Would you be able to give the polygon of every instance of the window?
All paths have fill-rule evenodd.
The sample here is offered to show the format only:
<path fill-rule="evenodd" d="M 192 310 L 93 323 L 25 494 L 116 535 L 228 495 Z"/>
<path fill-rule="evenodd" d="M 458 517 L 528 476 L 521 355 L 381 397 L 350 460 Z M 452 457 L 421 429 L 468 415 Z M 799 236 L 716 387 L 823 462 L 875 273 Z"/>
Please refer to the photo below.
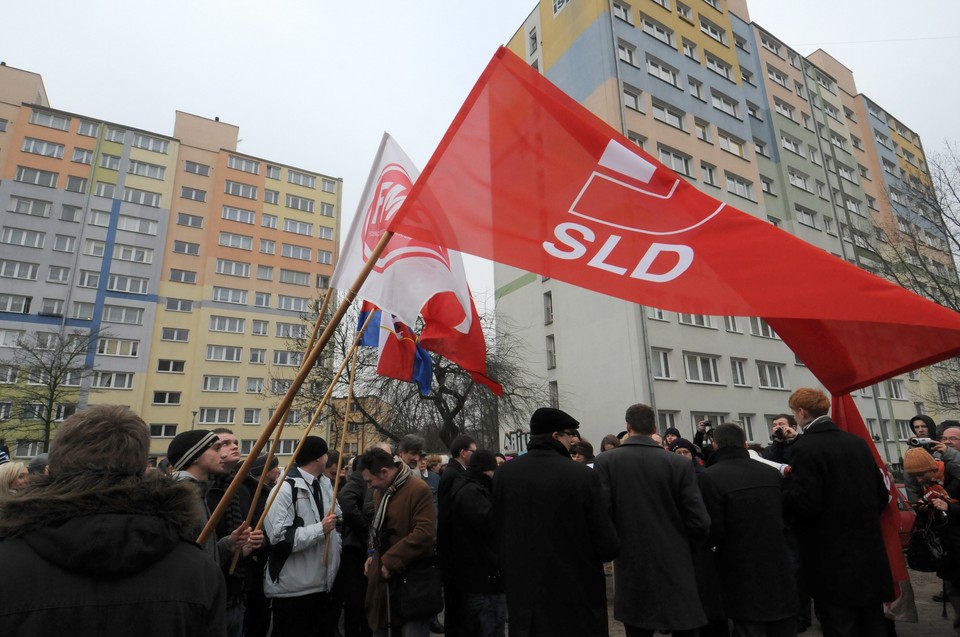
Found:
<path fill-rule="evenodd" d="M 264 320 L 252 320 L 252 329 L 251 334 L 257 336 L 264 336 L 268 335 L 269 322 Z"/>
<path fill-rule="evenodd" d="M 64 154 L 64 146 L 65 145 L 27 137 L 23 140 L 22 151 L 25 152 L 58 159 L 62 159 Z"/>
<path fill-rule="evenodd" d="M 252 250 L 253 237 L 249 236 L 220 231 L 218 245 L 245 250 Z"/>
<path fill-rule="evenodd" d="M 307 298 L 282 295 L 278 295 L 278 309 L 291 311 L 304 312 L 308 311 L 309 302 Z"/>
<path fill-rule="evenodd" d="M 689 22 L 692 22 L 692 13 L 690 7 L 683 3 L 678 1 L 676 4 L 677 8 L 678 15 L 682 18 Z"/>
<path fill-rule="evenodd" d="M 176 436 L 177 424 L 150 424 L 150 433 L 151 437 L 160 438 L 171 438 Z"/>
<path fill-rule="evenodd" d="M 304 186 L 310 188 L 316 188 L 316 178 L 317 177 L 290 169 L 288 171 L 288 183 Z M 326 192 L 333 192 L 333 190 L 327 190 L 326 182 L 330 180 L 324 180 L 324 186 L 323 190 Z"/>
<path fill-rule="evenodd" d="M 100 197 L 109 198 L 113 198 L 115 193 L 115 185 L 113 184 L 102 182 L 97 182 L 95 192 L 96 196 Z"/>
<path fill-rule="evenodd" d="M 239 304 L 246 304 L 247 300 L 247 291 L 242 289 L 237 289 L 215 286 L 213 292 L 213 300 L 221 302 Z"/>
<path fill-rule="evenodd" d="M 795 109 L 791 106 L 775 98 L 774 100 L 775 104 L 775 108 L 776 112 L 793 121 L 796 121 L 795 113 Z"/>
<path fill-rule="evenodd" d="M 731 373 L 732 383 L 736 386 L 748 386 L 746 379 L 745 371 L 746 359 L 732 358 L 731 361 Z"/>
<path fill-rule="evenodd" d="M 259 174 L 259 162 L 254 160 L 232 155 L 228 156 L 227 165 L 230 168 L 254 174 Z"/>
<path fill-rule="evenodd" d="M 624 84 L 622 93 L 625 107 L 637 111 L 641 111 L 641 104 L 640 99 L 641 91 L 628 85 Z"/>
<path fill-rule="evenodd" d="M 642 26 L 643 32 L 672 47 L 674 46 L 674 35 L 672 31 L 654 20 L 644 16 Z"/>
<path fill-rule="evenodd" d="M 14 384 L 17 382 L 19 374 L 19 370 L 17 366 L 13 365 L 0 365 L 0 384 Z"/>
<path fill-rule="evenodd" d="M 128 187 L 124 187 L 123 200 L 127 202 L 153 207 L 159 207 L 161 202 L 161 195 L 158 193 L 136 189 Z"/>
<path fill-rule="evenodd" d="M 814 228 L 817 228 L 816 219 L 816 213 L 805 208 L 797 204 L 795 205 L 796 217 L 798 223 Z"/>
<path fill-rule="evenodd" d="M 184 185 L 181 189 L 181 198 L 202 202 L 206 202 L 206 191 L 188 187 Z"/>
<path fill-rule="evenodd" d="M 266 177 L 272 179 L 279 180 L 281 177 L 281 168 L 277 166 L 267 165 L 266 172 Z"/>
<path fill-rule="evenodd" d="M 296 351 L 274 350 L 273 363 L 279 366 L 301 366 L 303 359 L 303 351 Z"/>
<path fill-rule="evenodd" d="M 257 193 L 257 187 L 252 185 L 226 180 L 225 185 L 225 193 L 236 196 L 255 200 L 258 198 Z"/>
<path fill-rule="evenodd" d="M 684 38 L 682 41 L 682 48 L 684 55 L 693 60 L 699 62 L 697 51 L 697 45 L 690 41 Z"/>
<path fill-rule="evenodd" d="M 237 362 L 241 361 L 242 347 L 217 345 L 206 345 L 206 360 L 211 361 Z"/>
<path fill-rule="evenodd" d="M 694 126 L 697 138 L 701 140 L 706 142 L 710 142 L 709 123 L 695 118 L 694 122 Z"/>
<path fill-rule="evenodd" d="M 769 159 L 769 154 L 766 143 L 754 138 L 754 148 L 756 153 L 761 156 L 768 157 Z"/>
<path fill-rule="evenodd" d="M 42 248 L 44 243 L 45 233 L 29 230 L 9 227 L 5 227 L 0 234 L 0 243 L 33 248 Z"/>
<path fill-rule="evenodd" d="M 783 374 L 784 365 L 780 364 L 757 361 L 757 366 L 759 386 L 762 388 L 785 389 Z"/>
<path fill-rule="evenodd" d="M 633 24 L 630 5 L 620 2 L 613 2 L 613 10 L 614 16 L 630 24 Z"/>
<path fill-rule="evenodd" d="M 30 118 L 30 123 L 64 131 L 68 131 L 70 127 L 71 119 L 70 117 L 59 115 L 34 109 Z"/>
<path fill-rule="evenodd" d="M 720 378 L 718 368 L 719 357 L 710 355 L 706 355 L 686 353 L 684 355 L 686 377 L 687 381 L 692 382 L 701 383 L 720 384 Z"/>
<path fill-rule="evenodd" d="M 266 349 L 258 348 L 250 348 L 250 353 L 249 362 L 252 364 L 265 364 L 265 359 Z"/>
<path fill-rule="evenodd" d="M 277 228 L 278 216 L 264 213 L 261 216 L 261 225 L 266 228 Z"/>
<path fill-rule="evenodd" d="M 4 294 L 0 293 L 0 312 L 5 312 L 23 314 L 28 314 L 32 298 L 27 296 L 10 294 Z"/>
<path fill-rule="evenodd" d="M 783 87 L 788 89 L 788 77 L 780 71 L 774 67 L 767 65 L 768 77 L 773 81 Z"/>
<path fill-rule="evenodd" d="M 161 334 L 161 340 L 181 342 L 187 342 L 189 338 L 189 329 L 183 328 L 177 328 L 163 327 Z"/>
<path fill-rule="evenodd" d="M 284 231 L 307 236 L 312 236 L 313 225 L 309 223 L 297 221 L 292 219 L 284 218 Z"/>
<path fill-rule="evenodd" d="M 247 377 L 246 392 L 249 393 L 262 393 L 264 386 L 264 378 Z"/>
<path fill-rule="evenodd" d="M 264 194 L 264 203 L 271 204 L 279 204 L 279 192 L 274 190 L 265 189 Z"/>
<path fill-rule="evenodd" d="M 336 182 L 332 180 L 328 179 L 322 179 L 322 191 L 329 193 L 336 193 Z"/>
<path fill-rule="evenodd" d="M 653 367 L 654 378 L 661 379 L 673 379 L 670 362 L 670 350 L 653 348 L 651 350 L 651 356 Z"/>
<path fill-rule="evenodd" d="M 321 203 L 320 210 L 321 216 L 334 217 L 335 213 L 335 209 L 333 204 L 327 203 Z"/>
<path fill-rule="evenodd" d="M 73 318 L 84 320 L 92 320 L 94 305 L 93 303 L 77 302 L 73 302 Z"/>
<path fill-rule="evenodd" d="M 99 135 L 100 124 L 81 120 L 78 126 L 77 134 L 85 136 L 96 137 Z"/>
<path fill-rule="evenodd" d="M 141 325 L 143 321 L 143 316 L 144 310 L 140 308 L 112 305 L 104 305 L 103 321 L 106 322 L 136 325 Z"/>
<path fill-rule="evenodd" d="M 159 180 L 165 179 L 165 173 L 166 167 L 136 160 L 131 160 L 127 172 L 133 174 Z M 196 199 L 200 201 L 205 201 L 205 191 L 196 191 L 204 194 L 202 198 Z M 183 195 L 186 198 L 196 198 L 194 197 L 187 197 Z"/>
<path fill-rule="evenodd" d="M 218 392 L 238 392 L 239 377 L 233 376 L 209 376 L 205 375 L 203 378 L 203 391 Z"/>
<path fill-rule="evenodd" d="M 617 44 L 618 54 L 618 58 L 622 61 L 636 67 L 636 51 L 635 47 L 619 39 Z"/>
<path fill-rule="evenodd" d="M 737 101 L 718 92 L 711 92 L 712 103 L 713 107 L 726 113 L 734 117 L 739 118 L 739 105 Z"/>
<path fill-rule="evenodd" d="M 49 268 L 47 281 L 53 283 L 67 283 L 70 278 L 70 268 L 61 266 L 55 266 L 51 265 Z"/>
<path fill-rule="evenodd" d="M 674 69 L 655 59 L 647 57 L 647 69 L 649 74 L 662 80 L 676 87 L 680 87 L 678 72 Z"/>
<path fill-rule="evenodd" d="M 223 275 L 249 278 L 250 272 L 250 263 L 235 261 L 224 259 L 217 259 L 216 272 Z"/>
<path fill-rule="evenodd" d="M 182 254 L 193 255 L 199 255 L 200 249 L 200 244 L 183 241 L 174 240 L 173 252 Z"/>
<path fill-rule="evenodd" d="M 706 162 L 701 162 L 701 167 L 702 181 L 713 186 L 719 186 L 717 175 L 716 167 Z"/>
<path fill-rule="evenodd" d="M 0 277 L 30 280 L 37 280 L 38 264 L 16 261 L 0 259 Z"/>
<path fill-rule="evenodd" d="M 58 173 L 54 172 L 46 171 L 20 166 L 18 166 L 15 178 L 15 180 L 19 182 L 54 188 L 56 186 L 58 178 Z"/>
<path fill-rule="evenodd" d="M 241 318 L 214 315 L 210 317 L 209 330 L 211 331 L 226 332 L 243 333 L 245 324 L 245 319 Z"/>
<path fill-rule="evenodd" d="M 137 357 L 139 348 L 139 340 L 112 338 L 99 338 L 98 345 L 97 354 L 108 356 L 131 357 Z"/>
<path fill-rule="evenodd" d="M 553 323 L 554 312 L 553 307 L 552 292 L 547 291 L 543 296 L 544 316 L 544 324 L 549 325 Z"/>
<path fill-rule="evenodd" d="M 334 236 L 333 228 L 322 226 L 318 226 L 318 238 L 328 240 L 333 240 Z"/>
<path fill-rule="evenodd" d="M 265 254 L 275 254 L 275 241 L 271 240 L 264 239 L 260 239 L 259 246 L 259 252 Z"/>
<path fill-rule="evenodd" d="M 743 158 L 746 156 L 745 145 L 743 141 L 732 136 L 728 133 L 718 129 L 718 136 L 720 148 L 737 156 Z"/>
<path fill-rule="evenodd" d="M 688 157 L 664 146 L 658 146 L 659 156 L 660 162 L 664 164 L 676 172 L 685 175 L 690 175 L 690 161 Z"/>
<path fill-rule="evenodd" d="M 116 244 L 113 253 L 113 258 L 118 260 L 149 264 L 153 262 L 154 251 L 152 249 L 142 248 L 134 246 L 121 244 Z"/>
<path fill-rule="evenodd" d="M 169 311 L 186 312 L 191 312 L 193 301 L 185 299 L 167 298 L 165 309 Z"/>
<path fill-rule="evenodd" d="M 762 119 L 759 106 L 748 101 L 747 106 L 748 115 L 758 120 L 762 121 Z"/>
<path fill-rule="evenodd" d="M 775 55 L 782 58 L 781 49 L 782 45 L 767 34 L 761 34 L 761 46 L 771 52 Z"/>
<path fill-rule="evenodd" d="M 235 409 L 231 408 L 201 408 L 199 415 L 199 424 L 203 425 L 228 424 L 233 424 L 235 417 Z"/>
<path fill-rule="evenodd" d="M 751 334 L 767 338 L 778 338 L 775 332 L 763 318 L 755 317 L 751 317 L 750 320 L 751 330 Z"/>
<path fill-rule="evenodd" d="M 280 282 L 289 284 L 307 286 L 310 284 L 310 273 L 301 271 L 281 269 L 279 279 Z"/>
<path fill-rule="evenodd" d="M 732 67 L 728 64 L 708 53 L 705 54 L 707 68 L 729 80 L 732 80 Z"/>
<path fill-rule="evenodd" d="M 153 394 L 153 399 L 152 404 L 157 405 L 177 405 L 181 404 L 181 392 L 173 391 L 155 391 Z"/>
<path fill-rule="evenodd" d="M 312 250 L 308 247 L 283 243 L 281 252 L 282 256 L 290 258 L 308 261 L 311 261 Z"/>
<path fill-rule="evenodd" d="M 678 321 L 682 324 L 697 326 L 702 327 L 713 328 L 711 316 L 707 315 L 678 313 Z"/>
<path fill-rule="evenodd" d="M 701 16 L 700 21 L 700 30 L 718 42 L 726 45 L 726 34 L 724 30 Z"/>
<path fill-rule="evenodd" d="M 791 168 L 788 171 L 788 179 L 790 184 L 809 192 L 810 190 L 809 177 Z"/>
<path fill-rule="evenodd" d="M 248 425 L 259 425 L 261 421 L 261 416 L 260 418 L 261 411 L 260 409 L 248 408 L 244 408 L 244 417 L 243 424 Z"/>
<path fill-rule="evenodd" d="M 890 389 L 890 398 L 898 400 L 906 400 L 906 394 L 903 380 L 898 379 L 893 379 L 889 381 Z"/>
<path fill-rule="evenodd" d="M 260 307 L 270 307 L 271 299 L 271 294 L 263 292 L 255 292 L 255 306 Z"/>
<path fill-rule="evenodd" d="M 186 172 L 208 177 L 210 173 L 210 167 L 211 166 L 187 160 L 185 162 L 184 169 Z"/>
<path fill-rule="evenodd" d="M 254 211 L 228 206 L 224 206 L 222 210 L 221 218 L 247 224 L 254 224 L 256 214 Z"/>
<path fill-rule="evenodd" d="M 314 209 L 315 200 L 310 199 L 287 194 L 286 197 L 285 203 L 288 208 L 299 210 L 312 213 Z"/>
<path fill-rule="evenodd" d="M 117 225 L 118 229 L 121 230 L 154 236 L 156 236 L 158 228 L 157 222 L 153 220 L 140 217 L 136 217 L 128 215 L 119 215 Z"/>
<path fill-rule="evenodd" d="M 165 373 L 184 373 L 185 369 L 185 361 L 181 360 L 161 359 L 158 362 L 157 371 Z"/>
<path fill-rule="evenodd" d="M 684 130 L 684 120 L 685 114 L 681 111 L 677 110 L 658 101 L 652 101 L 654 119 L 656 119 L 679 129 Z"/>
<path fill-rule="evenodd" d="M 725 173 L 728 192 L 750 200 L 754 200 L 753 187 L 752 182 L 748 181 L 743 178 L 728 172 Z"/>
<path fill-rule="evenodd" d="M 168 141 L 137 132 L 134 136 L 133 146 L 139 148 L 163 154 L 167 154 Z"/>
<path fill-rule="evenodd" d="M 100 167 L 115 171 L 119 169 L 120 162 L 121 158 L 119 156 L 107 154 L 102 154 L 100 161 Z"/>
<path fill-rule="evenodd" d="M 328 265 L 332 264 L 332 252 L 323 250 L 318 250 L 318 257 L 317 259 L 318 263 Z"/>
<path fill-rule="evenodd" d="M 547 369 L 555 369 L 557 364 L 555 335 L 546 335 L 546 363 Z"/>

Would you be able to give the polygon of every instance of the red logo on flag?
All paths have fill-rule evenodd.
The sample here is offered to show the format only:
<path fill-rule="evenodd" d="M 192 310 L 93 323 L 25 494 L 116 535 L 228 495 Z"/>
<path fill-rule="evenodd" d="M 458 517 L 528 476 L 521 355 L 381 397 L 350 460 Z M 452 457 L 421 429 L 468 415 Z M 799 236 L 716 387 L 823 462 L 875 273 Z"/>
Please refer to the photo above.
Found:
<path fill-rule="evenodd" d="M 396 163 L 391 163 L 383 168 L 374 188 L 374 196 L 366 212 L 362 227 L 362 254 L 365 261 L 369 259 L 374 249 L 393 218 L 404 202 L 412 186 L 412 181 L 404 167 Z M 446 248 L 400 235 L 394 235 L 381 255 L 374 267 L 375 271 L 382 272 L 397 260 L 408 258 L 430 258 L 438 260 L 449 270 L 450 262 Z"/>

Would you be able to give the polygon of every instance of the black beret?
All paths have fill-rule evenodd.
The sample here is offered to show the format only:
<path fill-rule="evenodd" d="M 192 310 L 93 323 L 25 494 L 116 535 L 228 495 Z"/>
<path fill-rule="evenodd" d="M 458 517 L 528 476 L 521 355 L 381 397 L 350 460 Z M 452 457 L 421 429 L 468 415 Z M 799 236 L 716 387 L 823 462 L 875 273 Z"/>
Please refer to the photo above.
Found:
<path fill-rule="evenodd" d="M 571 416 L 562 410 L 550 407 L 541 407 L 536 410 L 531 417 L 530 424 L 530 434 L 548 434 L 569 429 L 577 429 L 579 426 L 579 422 Z"/>

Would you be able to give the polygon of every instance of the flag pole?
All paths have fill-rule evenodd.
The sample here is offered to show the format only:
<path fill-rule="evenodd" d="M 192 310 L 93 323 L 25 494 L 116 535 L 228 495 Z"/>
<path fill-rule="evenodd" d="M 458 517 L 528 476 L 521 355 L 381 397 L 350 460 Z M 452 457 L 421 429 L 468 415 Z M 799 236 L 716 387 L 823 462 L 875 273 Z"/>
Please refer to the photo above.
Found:
<path fill-rule="evenodd" d="M 358 275 L 355 281 L 340 304 L 318 340 L 316 346 L 311 350 L 270 420 L 255 443 L 248 456 L 240 466 L 235 477 L 227 489 L 195 542 L 201 545 L 209 538 L 243 480 L 249 472 L 250 468 L 292 403 L 297 393 L 319 358 L 321 352 L 328 342 L 377 261 L 394 233 L 390 231 L 385 231 Z"/>
<path fill-rule="evenodd" d="M 344 359 L 333 378 L 318 406 L 311 421 L 308 425 L 293 454 L 294 458 L 301 448 L 332 393 L 336 383 L 341 376 L 351 355 L 355 353 L 363 333 L 372 317 L 372 312 L 367 318 L 364 324 L 358 332 L 351 350 Z M 255 530 L 261 529 L 266 517 L 266 516 L 280 490 L 274 490 L 264 509 L 257 523 Z M 286 465 L 283 473 L 278 479 L 277 483 L 280 484 L 287 478 L 293 463 L 291 462 Z"/>
<path fill-rule="evenodd" d="M 333 514 L 335 510 L 340 482 L 341 472 L 343 465 L 343 453 L 350 412 L 350 407 L 353 397 L 353 393 L 357 360 L 358 347 L 354 347 L 352 355 L 352 360 L 346 404 L 344 412 L 344 421 L 343 428 L 338 447 L 338 458 L 331 502 L 328 515 Z M 325 567 L 328 562 L 329 547 L 330 543 L 325 541 L 323 557 L 323 563 Z M 363 327 L 373 317 L 373 312 L 370 312 Z"/>

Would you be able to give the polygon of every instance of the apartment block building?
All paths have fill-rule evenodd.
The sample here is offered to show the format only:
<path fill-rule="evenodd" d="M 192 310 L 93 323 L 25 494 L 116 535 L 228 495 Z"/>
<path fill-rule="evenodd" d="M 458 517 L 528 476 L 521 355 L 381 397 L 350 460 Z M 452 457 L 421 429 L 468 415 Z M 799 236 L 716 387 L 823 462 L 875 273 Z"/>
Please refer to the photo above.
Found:
<path fill-rule="evenodd" d="M 63 381 L 76 391 L 52 407 L 57 421 L 84 404 L 124 404 L 140 414 L 151 427 L 153 454 L 163 455 L 172 436 L 189 428 L 231 427 L 247 452 L 269 418 L 286 381 L 294 375 L 304 355 L 290 341 L 310 330 L 301 318 L 327 290 L 339 241 L 342 180 L 238 151 L 238 126 L 177 111 L 172 136 L 53 108 L 48 101 L 40 75 L 0 65 L 0 395 L 0 435 L 16 459 L 32 456 L 44 447 L 36 425 L 52 406 L 24 403 L 18 389 L 26 383 L 50 381 L 16 362 L 20 346 L 38 333 L 52 341 L 77 332 L 89 336 L 82 366 Z M 291 453 L 301 431 L 292 431 L 281 440 L 279 454 Z M 292 410 L 287 422 L 299 423 L 309 416 Z"/>
<path fill-rule="evenodd" d="M 914 255 L 956 280 L 943 223 L 922 193 L 929 192 L 930 180 L 919 136 L 857 89 L 852 72 L 821 49 L 805 57 L 749 18 L 746 0 L 544 0 L 536 7 L 507 46 L 604 121 L 706 193 L 876 274 L 883 270 L 885 246 L 919 235 L 925 239 Z M 497 314 L 516 330 L 529 349 L 528 372 L 547 381 L 554 403 L 576 415 L 591 441 L 621 430 L 626 406 L 643 401 L 656 407 L 661 428 L 675 426 L 691 437 L 699 420 L 741 422 L 752 440 L 767 442 L 773 417 L 784 411 L 791 390 L 818 382 L 762 318 L 692 315 L 632 304 L 499 264 L 495 266 Z M 929 411 L 921 398 L 924 374 L 917 372 L 861 390 L 855 400 L 884 457 L 896 464 L 911 415 Z M 816 280 L 797 292 L 797 303 L 816 291 Z M 731 257 L 739 248 L 731 242 Z"/>

